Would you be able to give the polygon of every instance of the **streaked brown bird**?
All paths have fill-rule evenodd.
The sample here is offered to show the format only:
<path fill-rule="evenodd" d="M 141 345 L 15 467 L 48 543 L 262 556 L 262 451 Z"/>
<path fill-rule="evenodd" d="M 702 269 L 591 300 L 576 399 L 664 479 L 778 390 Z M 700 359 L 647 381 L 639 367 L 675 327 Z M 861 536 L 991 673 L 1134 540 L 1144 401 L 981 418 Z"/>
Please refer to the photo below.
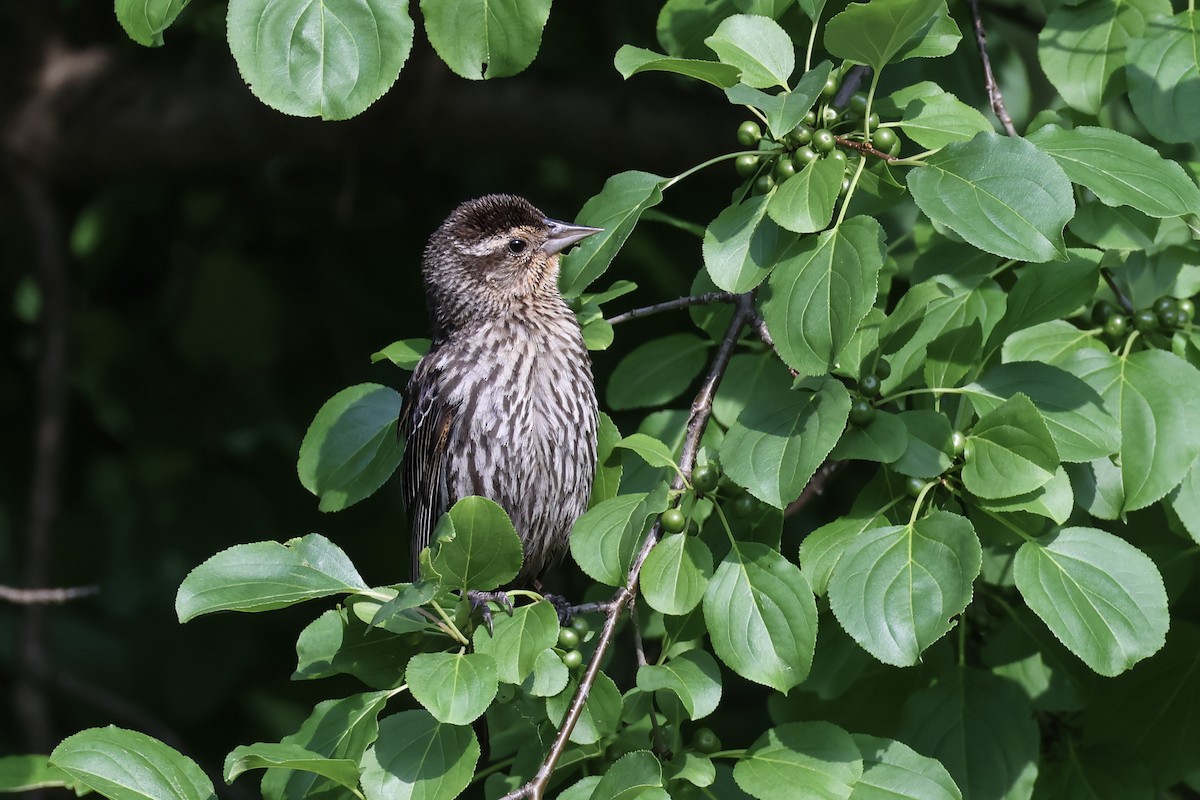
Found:
<path fill-rule="evenodd" d="M 506 509 L 524 545 L 524 563 L 513 585 L 530 585 L 566 551 L 571 526 L 586 508 L 596 468 L 597 405 L 590 360 L 577 320 L 558 290 L 559 253 L 600 229 L 554 221 L 519 196 L 496 194 L 469 201 L 456 208 L 430 238 L 424 254 L 423 275 L 432 327 L 432 344 L 408 382 L 399 428 L 407 441 L 401 472 L 404 499 L 411 525 L 412 576 L 418 575 L 418 559 L 441 515 L 462 497 L 480 494 Z"/>

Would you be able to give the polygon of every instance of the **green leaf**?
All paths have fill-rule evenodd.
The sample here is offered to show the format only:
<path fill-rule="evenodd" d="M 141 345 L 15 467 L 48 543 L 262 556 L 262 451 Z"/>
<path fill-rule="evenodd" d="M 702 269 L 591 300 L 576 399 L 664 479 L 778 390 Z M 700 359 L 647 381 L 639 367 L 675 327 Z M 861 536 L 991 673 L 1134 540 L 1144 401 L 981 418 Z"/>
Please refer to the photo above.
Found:
<path fill-rule="evenodd" d="M 737 293 L 748 292 L 764 280 L 775 263 L 777 253 L 788 237 L 766 215 L 771 194 L 751 197 L 742 202 L 724 209 L 706 229 L 702 247 L 703 258 L 706 270 L 718 288 Z"/>
<path fill-rule="evenodd" d="M 828 377 L 818 391 L 790 390 L 765 394 L 743 412 L 736 424 L 730 428 L 720 447 L 721 462 L 728 477 L 766 503 L 781 509 L 797 497 L 840 437 L 848 415 L 850 403 L 849 394 L 841 382 Z"/>
<path fill-rule="evenodd" d="M 116 0 L 115 7 L 116 17 L 129 37 L 138 43 L 150 47 L 156 47 L 164 44 L 163 33 L 175 20 L 191 0 Z"/>
<path fill-rule="evenodd" d="M 841 183 L 845 173 L 845 164 L 832 158 L 824 158 L 816 161 L 783 182 L 777 191 L 771 193 L 767 205 L 767 214 L 781 227 L 797 233 L 809 233 L 822 230 L 827 227 L 832 219 L 834 208 L 841 191 Z"/>
<path fill-rule="evenodd" d="M 718 62 L 666 56 L 650 50 L 629 45 L 624 45 L 617 51 L 614 61 L 614 65 L 623 78 L 627 79 L 634 75 L 642 72 L 657 71 L 668 72 L 698 79 L 721 88 L 727 88 L 738 83 L 741 71 L 736 67 Z"/>
<path fill-rule="evenodd" d="M 895 64 L 912 58 L 937 58 L 953 54 L 962 38 L 957 24 L 949 14 L 947 5 L 944 1 L 937 12 L 921 29 L 908 40 L 890 60 Z"/>
<path fill-rule="evenodd" d="M 963 486 L 971 493 L 986 499 L 1006 498 L 1031 492 L 1051 480 L 1060 461 L 1055 444 L 1044 419 L 1028 396 L 1017 392 L 998 407 L 982 416 L 967 437 L 968 453 L 962 471 Z"/>
<path fill-rule="evenodd" d="M 907 429 L 899 416 L 888 411 L 878 410 L 868 425 L 862 427 L 848 426 L 829 456 L 833 460 L 865 460 L 889 463 L 897 460 L 902 457 L 908 447 Z"/>
<path fill-rule="evenodd" d="M 587 745 L 596 743 L 605 736 L 615 732 L 620 721 L 622 703 L 621 694 L 610 677 L 603 672 L 599 672 L 585 702 L 583 710 L 569 738 L 572 743 Z M 546 714 L 555 727 L 560 727 L 578 687 L 575 680 L 571 679 L 564 690 L 546 700 Z"/>
<path fill-rule="evenodd" d="M 931 387 L 956 387 L 963 378 L 978 366 L 982 358 L 983 337 L 980 322 L 976 318 L 965 328 L 947 330 L 927 345 L 927 356 L 923 369 L 926 384 Z"/>
<path fill-rule="evenodd" d="M 368 588 L 344 552 L 320 534 L 310 534 L 286 543 L 266 542 L 238 545 L 216 554 L 191 571 L 181 584 L 176 597 L 176 612 L 181 623 L 200 615 L 225 610 L 252 612 L 273 610 L 311 599 L 354 592 Z"/>
<path fill-rule="evenodd" d="M 622 586 L 626 581 L 633 557 L 645 531 L 649 517 L 660 513 L 668 507 L 668 495 L 666 483 L 661 483 L 653 492 L 621 495 L 592 507 L 576 521 L 570 539 L 571 554 L 581 569 L 592 578 L 610 586 Z"/>
<path fill-rule="evenodd" d="M 49 764 L 47 755 L 12 755 L 0 757 L 0 793 L 26 792 L 39 789 L 60 787 L 67 788 L 77 788 L 76 784 L 67 773 Z M 82 786 L 77 793 L 82 794 Z"/>
<path fill-rule="evenodd" d="M 633 800 L 640 797 L 650 798 L 654 789 L 661 792 L 662 782 L 662 768 L 657 758 L 650 751 L 640 750 L 627 753 L 619 758 L 609 767 L 588 797 L 592 800 Z"/>
<path fill-rule="evenodd" d="M 1016 585 L 1031 609 L 1042 619 L 1060 641 L 1096 672 L 1112 678 L 1162 648 L 1169 623 L 1166 591 L 1158 568 L 1144 553 L 1117 536 L 1094 528 L 1069 527 L 1043 539 L 1029 540 L 1018 550 L 1013 567 Z"/>
<path fill-rule="evenodd" d="M 589 502 L 592 506 L 616 496 L 622 476 L 623 469 L 619 456 L 613 456 L 616 445 L 622 438 L 619 430 L 607 414 L 600 412 L 597 433 L 597 467 Z"/>
<path fill-rule="evenodd" d="M 459 500 L 439 522 L 430 549 L 433 566 L 445 586 L 466 590 L 489 590 L 509 582 L 517 575 L 523 560 L 522 544 L 506 512 L 496 503 L 486 498 L 471 496 Z"/>
<path fill-rule="evenodd" d="M 976 109 L 960 101 L 955 95 L 945 92 L 931 96 L 915 98 L 906 106 L 900 126 L 906 135 L 924 148 L 935 149 L 954 142 L 968 141 L 981 132 L 989 132 L 994 130 L 988 119 Z"/>
<path fill-rule="evenodd" d="M 713 571 L 712 555 L 707 546 L 698 538 L 684 534 L 672 534 L 663 537 L 651 551 L 644 563 L 640 575 L 640 587 L 648 605 L 656 610 L 668 615 L 680 615 L 688 613 L 698 605 L 702 599 Z"/>
<path fill-rule="evenodd" d="M 339 392 L 321 407 L 308 429 L 301 444 L 297 469 L 301 484 L 320 499 L 319 510 L 327 512 L 341 510 L 371 495 L 393 475 L 402 458 L 403 448 L 398 439 L 397 426 L 402 399 L 398 392 L 383 385 L 368 383 L 350 387 Z"/>
<path fill-rule="evenodd" d="M 768 546 L 751 542 L 735 542 L 710 581 L 703 602 L 704 617 L 715 654 L 732 670 L 748 680 L 785 692 L 805 679 L 811 666 L 816 637 L 817 616 L 815 600 L 807 580 L 796 566 Z"/>
<path fill-rule="evenodd" d="M 966 797 L 976 800 L 993 800 L 1029 798 L 1036 778 L 1039 755 L 1039 733 L 1028 699 L 1017 684 L 984 671 L 960 668 L 939 679 L 935 686 L 912 693 L 904 704 L 903 717 L 897 738 L 944 765 Z"/>
<path fill-rule="evenodd" d="M 1016 282 L 1008 292 L 1005 313 L 990 334 L 988 350 L 1014 332 L 1050 321 L 1058 320 L 1070 314 L 1093 298 L 1099 278 L 1099 264 L 1101 253 L 1096 250 L 1073 248 L 1068 251 L 1068 259 L 1065 263 L 1043 264 L 1025 264 L 1019 271 Z"/>
<path fill-rule="evenodd" d="M 298 746 L 331 759 L 350 759 L 357 765 L 366 749 L 376 739 L 378 732 L 378 716 L 392 693 L 385 691 L 358 694 L 336 700 L 329 700 L 319 703 L 298 730 L 282 739 L 281 744 Z M 265 800 L 288 800 L 301 797 L 318 797 L 327 792 L 340 793 L 336 783 L 315 773 L 272 768 L 262 779 L 262 795 Z"/>
<path fill-rule="evenodd" d="M 998 408 L 1003 401 L 1020 393 L 1030 398 L 1040 413 L 1053 440 L 1060 459 L 1069 462 L 1089 461 L 1116 453 L 1121 443 L 1121 429 L 1106 409 L 1104 401 L 1097 392 L 1085 382 L 1061 368 L 1036 361 L 1011 361 L 990 369 L 975 382 L 963 388 L 964 394 L 970 398 L 978 413 L 987 414 Z"/>
<path fill-rule="evenodd" d="M 267 105 L 286 114 L 340 121 L 356 116 L 380 98 L 396 80 L 412 48 L 414 29 L 406 0 L 322 0 L 230 0 L 227 27 L 230 48 L 242 76 L 256 96 Z"/>
<path fill-rule="evenodd" d="M 1200 459 L 1191 466 L 1180 485 L 1170 494 L 1170 504 L 1194 542 L 1200 543 Z"/>
<path fill-rule="evenodd" d="M 1061 525 L 1068 519 L 1074 507 L 1074 495 L 1071 483 L 1065 468 L 1060 465 L 1051 480 L 1031 492 L 1006 498 L 989 500 L 975 498 L 978 505 L 987 510 L 1005 513 L 1024 511 L 1048 518 Z"/>
<path fill-rule="evenodd" d="M 603 228 L 601 232 L 587 237 L 561 257 L 559 285 L 564 295 L 569 297 L 581 294 L 587 287 L 604 273 L 633 230 L 644 211 L 662 202 L 662 189 L 667 179 L 644 172 L 628 171 L 609 177 L 599 193 L 588 200 L 577 215 L 577 224 Z"/>
<path fill-rule="evenodd" d="M 359 770 L 357 761 L 348 759 L 331 759 L 295 744 L 277 743 L 258 743 L 236 747 L 225 759 L 223 777 L 227 784 L 232 783 L 241 774 L 254 769 L 282 769 L 305 772 L 325 778 L 347 789 L 356 796 L 362 797 L 358 790 Z"/>
<path fill-rule="evenodd" d="M 1002 358 L 1004 362 L 1041 361 L 1052 364 L 1058 364 L 1075 352 L 1083 349 L 1106 350 L 1093 334 L 1079 328 L 1064 320 L 1059 319 L 1035 325 L 1007 336 L 1002 349 Z"/>
<path fill-rule="evenodd" d="M 537 655 L 535 660 L 532 679 L 526 681 L 526 685 L 530 694 L 536 697 L 552 697 L 562 692 L 569 682 L 569 672 L 558 654 L 552 649 L 548 648 Z"/>
<path fill-rule="evenodd" d="M 429 349 L 431 341 L 425 338 L 412 338 L 395 342 L 372 354 L 371 358 L 372 364 L 386 359 L 402 369 L 410 371 L 414 369 L 421 359 Z"/>
<path fill-rule="evenodd" d="M 851 736 L 842 729 L 827 722 L 793 722 L 771 728 L 756 740 L 734 767 L 734 777 L 739 787 L 760 800 L 790 800 L 799 797 L 827 800 L 845 800 L 850 797 L 855 784 L 864 773 L 861 755 Z"/>
<path fill-rule="evenodd" d="M 297 667 L 292 677 L 295 680 L 309 680 L 341 674 L 352 674 L 373 688 L 388 689 L 401 684 L 407 659 L 413 654 L 414 646 L 411 637 L 368 625 L 347 608 L 327 610 L 304 629 L 296 641 Z"/>
<path fill-rule="evenodd" d="M 711 36 L 703 40 L 717 55 L 720 61 L 738 68 L 741 72 L 741 82 L 755 88 L 778 86 L 788 89 L 790 77 L 795 68 L 795 50 L 790 36 L 772 18 L 738 13 L 723 20 Z"/>
<path fill-rule="evenodd" d="M 1159 220 L 1147 216 L 1129 207 L 1112 208 L 1097 201 L 1085 201 L 1080 204 L 1077 214 L 1069 223 L 1068 230 L 1085 243 L 1103 250 L 1142 250 L 1152 247 L 1161 224 Z"/>
<path fill-rule="evenodd" d="M 480 755 L 479 744 L 471 728 L 440 723 L 422 709 L 394 714 L 380 721 L 378 742 L 365 753 L 362 762 L 362 788 L 367 800 L 450 800 L 458 796 L 469 784 Z"/>
<path fill-rule="evenodd" d="M 1064 4 L 1050 14 L 1038 39 L 1038 58 L 1046 75 L 1069 106 L 1094 116 L 1106 102 L 1124 92 L 1126 53 L 1130 40 L 1141 35 L 1152 17 L 1171 14 L 1170 3 L 1165 0 L 1089 0 L 1076 4 Z"/>
<path fill-rule="evenodd" d="M 883 229 L 873 218 L 859 216 L 846 221 L 836 228 L 814 237 L 802 237 L 783 253 L 770 279 L 762 311 L 781 357 L 790 366 L 807 375 L 822 375 L 828 372 L 876 299 L 879 273 L 885 258 Z"/>
<path fill-rule="evenodd" d="M 870 66 L 877 71 L 890 62 L 912 37 L 922 31 L 943 5 L 943 0 L 872 0 L 867 3 L 852 3 L 843 11 L 832 18 L 825 27 L 824 40 L 826 49 L 833 55 Z"/>
<path fill-rule="evenodd" d="M 709 715 L 718 707 L 722 692 L 722 684 L 719 666 L 713 657 L 704 649 L 691 650 L 669 659 L 662 665 L 646 665 L 639 668 L 637 675 L 637 688 L 647 692 L 667 690 L 676 694 L 692 720 L 700 719 Z"/>
<path fill-rule="evenodd" d="M 891 464 L 893 470 L 907 476 L 929 479 L 942 475 L 952 465 L 952 429 L 950 421 L 944 414 L 930 410 L 903 411 L 898 415 L 907 432 L 907 442 L 903 455 Z"/>
<path fill-rule="evenodd" d="M 884 663 L 901 666 L 916 664 L 924 650 L 950 630 L 955 618 L 970 603 L 973 582 L 981 570 L 982 549 L 969 520 L 947 511 L 937 511 L 908 525 L 887 526 L 866 531 L 849 542 L 829 577 L 830 606 L 844 629 L 866 650 Z"/>
<path fill-rule="evenodd" d="M 1193 399 L 1200 396 L 1200 371 L 1175 355 L 1161 350 L 1142 351 L 1120 358 L 1105 351 L 1085 350 L 1076 353 L 1063 364 L 1064 368 L 1083 379 L 1103 397 L 1106 407 L 1113 415 L 1121 432 L 1120 471 L 1124 497 L 1123 511 L 1127 512 L 1146 507 L 1158 501 L 1179 484 L 1200 453 L 1200 430 L 1193 423 Z"/>
<path fill-rule="evenodd" d="M 1119 131 L 1095 127 L 1080 127 L 1068 130 L 1050 124 L 1030 136 L 1030 141 L 1057 161 L 1072 182 L 1085 186 L 1108 206 L 1130 206 L 1149 216 L 1160 218 L 1185 215 L 1200 208 L 1200 190 L 1179 164 L 1163 158 L 1156 150 Z"/>
<path fill-rule="evenodd" d="M 421 0 L 420 5 L 428 38 L 435 51 L 453 72 L 462 77 L 473 80 L 488 79 L 516 75 L 532 63 L 540 47 L 542 34 L 550 13 L 551 0 Z"/>
<path fill-rule="evenodd" d="M 683 393 L 700 372 L 705 364 L 710 343 L 693 334 L 681 333 L 653 339 L 640 345 L 622 359 L 614 370 L 608 384 L 607 401 L 612 410 L 620 410 L 664 405 Z"/>
<path fill-rule="evenodd" d="M 406 672 L 406 678 L 411 694 L 437 721 L 453 725 L 467 725 L 482 715 L 495 697 L 497 690 L 497 668 L 495 660 L 489 655 L 478 653 L 419 653 L 410 660 Z"/>
<path fill-rule="evenodd" d="M 731 103 L 745 105 L 761 110 L 765 115 L 770 133 L 778 139 L 795 128 L 815 103 L 832 69 L 831 62 L 822 61 L 817 66 L 805 73 L 793 90 L 772 95 L 741 83 L 726 89 L 726 95 Z"/>
<path fill-rule="evenodd" d="M 845 552 L 847 546 L 867 531 L 887 524 L 887 518 L 880 513 L 856 513 L 852 512 L 820 527 L 805 537 L 799 549 L 799 557 L 801 568 L 817 595 L 826 595 L 828 588 L 828 583 L 834 568 Z"/>
<path fill-rule="evenodd" d="M 854 786 L 851 800 L 894 800 L 901 797 L 913 800 L 962 800 L 962 793 L 944 766 L 936 760 L 920 754 L 902 742 L 863 734 L 853 734 L 852 737 L 863 758 L 864 770 L 861 778 Z"/>
<path fill-rule="evenodd" d="M 679 472 L 679 468 L 669 447 L 659 439 L 644 433 L 634 433 L 618 441 L 613 447 L 633 451 L 651 467 L 669 467 Z"/>
<path fill-rule="evenodd" d="M 516 608 L 511 615 L 496 615 L 491 633 L 483 626 L 476 627 L 474 634 L 474 647 L 476 653 L 489 656 L 495 661 L 497 678 L 505 683 L 520 684 L 533 672 L 536 660 L 540 653 L 556 644 L 559 631 L 559 623 L 556 612 L 550 602 L 540 602 Z"/>
<path fill-rule="evenodd" d="M 1130 42 L 1127 69 L 1130 100 L 1139 119 L 1155 137 L 1171 143 L 1194 142 L 1200 140 L 1200 56 L 1195 43 L 1200 37 L 1200 12 L 1193 9 L 1176 15 L 1168 21 L 1159 19 L 1146 23 L 1145 37 Z M 1170 14 L 1170 5 L 1158 0 L 1152 4 L 1157 13 Z"/>
<path fill-rule="evenodd" d="M 790 388 L 793 381 L 785 366 L 771 353 L 739 353 L 732 356 L 712 403 L 713 417 L 723 426 L 727 428 L 733 425 L 744 409 L 763 394 L 782 392 Z"/>
<path fill-rule="evenodd" d="M 907 184 L 918 207 L 936 223 L 944 225 L 978 248 L 1009 259 L 1034 262 L 1067 259 L 1062 231 L 1076 210 L 1070 182 L 1055 161 L 1024 139 L 983 132 L 970 141 L 949 144 L 907 175 Z"/>
<path fill-rule="evenodd" d="M 91 728 L 67 737 L 49 755 L 50 765 L 68 774 L 74 781 L 111 800 L 216 800 L 213 784 L 197 764 L 171 747 L 158 740 L 139 732 L 109 726 L 104 728 Z"/>

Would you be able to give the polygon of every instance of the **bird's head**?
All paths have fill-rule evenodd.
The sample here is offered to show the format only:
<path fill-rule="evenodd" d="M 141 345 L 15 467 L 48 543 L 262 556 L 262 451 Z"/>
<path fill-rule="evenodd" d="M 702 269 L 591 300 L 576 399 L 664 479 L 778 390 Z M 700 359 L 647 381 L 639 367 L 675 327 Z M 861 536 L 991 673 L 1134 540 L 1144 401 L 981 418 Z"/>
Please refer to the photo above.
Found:
<path fill-rule="evenodd" d="M 498 313 L 520 304 L 558 302 L 558 255 L 570 246 L 601 229 L 551 220 L 524 198 L 506 194 L 494 194 L 468 201 L 456 208 L 431 237 L 425 252 L 424 274 L 435 316 L 440 316 L 444 322 L 461 324 L 463 315 Z"/>

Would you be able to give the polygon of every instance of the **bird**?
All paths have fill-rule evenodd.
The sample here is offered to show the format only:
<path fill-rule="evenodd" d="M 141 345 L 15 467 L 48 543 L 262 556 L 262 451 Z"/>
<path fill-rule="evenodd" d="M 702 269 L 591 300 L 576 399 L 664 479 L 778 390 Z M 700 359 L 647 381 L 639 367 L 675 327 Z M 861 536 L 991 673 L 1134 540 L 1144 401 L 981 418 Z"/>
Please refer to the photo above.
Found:
<path fill-rule="evenodd" d="M 590 359 L 579 324 L 558 288 L 560 253 L 602 229 L 549 219 L 528 200 L 511 194 L 491 194 L 459 204 L 431 236 L 423 254 L 422 273 L 431 327 L 431 346 L 414 369 L 406 388 L 398 427 L 405 446 L 401 469 L 402 494 L 411 529 L 412 580 L 419 578 L 419 560 L 440 518 L 458 499 L 475 494 L 492 500 L 507 512 L 523 544 L 523 564 L 510 586 L 541 589 L 540 576 L 566 553 L 571 526 L 586 509 L 595 473 L 598 408 Z M 490 612 L 483 600 L 494 600 L 512 610 L 502 592 L 472 592 L 472 604 L 482 608 L 485 623 L 490 623 Z"/>

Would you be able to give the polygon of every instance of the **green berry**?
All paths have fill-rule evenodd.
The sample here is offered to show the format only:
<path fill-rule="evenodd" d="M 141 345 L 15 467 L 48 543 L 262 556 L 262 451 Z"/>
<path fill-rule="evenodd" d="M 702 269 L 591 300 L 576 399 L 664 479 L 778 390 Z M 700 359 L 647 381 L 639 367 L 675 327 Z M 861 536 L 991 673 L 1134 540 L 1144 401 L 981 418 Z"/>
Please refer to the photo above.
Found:
<path fill-rule="evenodd" d="M 800 123 L 797 127 L 790 132 L 785 138 L 788 144 L 795 146 L 800 146 L 807 145 L 811 140 L 813 129 L 804 123 Z"/>
<path fill-rule="evenodd" d="M 1119 313 L 1119 309 L 1113 304 L 1106 300 L 1099 300 L 1093 307 L 1091 317 L 1094 323 L 1098 325 L 1103 325 L 1111 318 Z"/>
<path fill-rule="evenodd" d="M 877 113 L 872 113 L 868 119 L 868 129 L 871 131 L 875 131 L 878 127 L 880 123 L 880 119 Z"/>
<path fill-rule="evenodd" d="M 769 174 L 762 174 L 755 179 L 753 187 L 753 193 L 759 195 L 768 193 L 774 188 L 775 184 L 773 177 Z"/>
<path fill-rule="evenodd" d="M 798 171 L 819 158 L 818 153 L 808 144 L 797 149 L 792 156 L 794 164 Z"/>
<path fill-rule="evenodd" d="M 826 129 L 822 128 L 815 131 L 812 135 L 812 147 L 819 153 L 828 153 L 834 150 L 836 146 L 836 140 L 833 133 Z"/>
<path fill-rule="evenodd" d="M 693 471 L 691 476 L 693 488 L 697 493 L 702 495 L 711 492 L 717 488 L 720 476 L 719 470 L 714 463 L 707 463 L 696 467 Z"/>
<path fill-rule="evenodd" d="M 965 451 L 966 443 L 966 436 L 960 431 L 952 431 L 951 443 L 952 451 L 955 456 L 962 456 Z"/>
<path fill-rule="evenodd" d="M 740 124 L 737 133 L 737 141 L 744 146 L 755 146 L 762 139 L 762 133 L 758 124 L 750 119 Z"/>
<path fill-rule="evenodd" d="M 559 630 L 558 641 L 559 646 L 565 650 L 573 650 L 577 649 L 581 641 L 580 636 L 572 627 L 564 627 Z"/>
<path fill-rule="evenodd" d="M 839 82 L 832 74 L 826 81 L 821 90 L 821 97 L 825 99 L 831 98 L 837 93 L 839 86 Z"/>
<path fill-rule="evenodd" d="M 830 126 L 839 121 L 840 115 L 837 109 L 827 106 L 822 109 L 821 119 L 826 126 Z"/>
<path fill-rule="evenodd" d="M 744 518 L 749 516 L 757 510 L 757 502 L 754 497 L 747 493 L 738 496 L 733 502 L 731 506 L 730 513 L 734 516 L 740 518 Z"/>
<path fill-rule="evenodd" d="M 879 378 L 873 374 L 869 374 L 862 377 L 858 383 L 858 390 L 864 397 L 873 398 L 877 397 L 880 393 L 881 383 Z"/>
<path fill-rule="evenodd" d="M 803 118 L 803 123 L 811 127 L 816 125 L 817 117 L 817 113 L 813 110 L 808 111 Z"/>
<path fill-rule="evenodd" d="M 742 177 L 749 177 L 755 173 L 759 167 L 760 157 L 750 154 L 746 154 L 738 157 L 735 161 L 735 167 L 738 173 Z"/>
<path fill-rule="evenodd" d="M 687 520 L 683 512 L 677 508 L 670 508 L 663 512 L 661 516 L 661 524 L 664 531 L 674 534 L 682 532 L 686 528 Z"/>
<path fill-rule="evenodd" d="M 839 191 L 839 195 L 845 195 L 849 190 L 851 183 L 850 177 L 843 177 L 840 186 Z"/>
<path fill-rule="evenodd" d="M 861 397 L 853 399 L 848 418 L 850 423 L 855 427 L 864 427 L 872 421 L 875 415 L 876 411 L 870 401 Z"/>
<path fill-rule="evenodd" d="M 708 755 L 716 752 L 721 749 L 721 743 L 719 737 L 710 728 L 704 727 L 696 730 L 693 736 L 692 744 L 693 748 L 701 753 Z"/>
<path fill-rule="evenodd" d="M 882 128 L 872 132 L 872 145 L 877 149 L 890 154 L 890 149 L 899 144 L 898 137 L 894 131 L 890 128 Z"/>
<path fill-rule="evenodd" d="M 586 618 L 581 616 L 576 616 L 571 621 L 571 626 L 582 639 L 590 630 L 590 626 Z"/>
<path fill-rule="evenodd" d="M 891 367 L 889 362 L 882 358 L 877 361 L 874 371 L 874 373 L 881 381 L 887 379 L 891 374 Z"/>
<path fill-rule="evenodd" d="M 1136 329 L 1141 332 L 1146 332 L 1154 330 L 1158 325 L 1158 318 L 1154 311 L 1147 309 L 1143 309 L 1135 314 L 1133 318 L 1133 324 Z"/>
<path fill-rule="evenodd" d="M 1185 324 L 1191 322 L 1195 317 L 1196 308 L 1194 302 L 1190 299 L 1183 299 L 1177 301 L 1177 308 L 1182 320 L 1181 324 Z"/>
<path fill-rule="evenodd" d="M 850 99 L 847 108 L 847 112 L 858 118 L 865 116 L 867 107 L 867 96 L 860 92 L 854 94 Z"/>
<path fill-rule="evenodd" d="M 1168 297 L 1158 298 L 1154 305 L 1154 310 L 1159 322 L 1160 327 L 1167 330 L 1171 330 L 1179 326 L 1178 317 L 1178 302 L 1173 298 Z"/>
<path fill-rule="evenodd" d="M 1103 324 L 1103 331 L 1105 335 L 1113 339 L 1117 339 L 1124 336 L 1128 330 L 1128 318 L 1118 313 L 1114 313 L 1105 320 Z"/>
<path fill-rule="evenodd" d="M 1165 311 L 1172 311 L 1176 309 L 1177 305 L 1177 301 L 1173 298 L 1168 296 L 1157 298 L 1152 307 L 1156 315 Z"/>
<path fill-rule="evenodd" d="M 578 650 L 569 650 L 562 655 L 561 659 L 563 663 L 570 671 L 578 668 L 582 665 L 583 661 L 582 653 Z"/>
<path fill-rule="evenodd" d="M 828 153 L 827 157 L 844 165 L 848 163 L 848 157 L 845 151 L 835 148 L 832 152 Z"/>
<path fill-rule="evenodd" d="M 773 170 L 773 174 L 777 181 L 781 183 L 796 173 L 797 169 L 792 159 L 786 156 L 778 158 Z"/>
<path fill-rule="evenodd" d="M 925 481 L 919 478 L 913 477 L 906 477 L 904 484 L 905 492 L 910 496 L 914 498 L 919 497 L 926 485 Z"/>

